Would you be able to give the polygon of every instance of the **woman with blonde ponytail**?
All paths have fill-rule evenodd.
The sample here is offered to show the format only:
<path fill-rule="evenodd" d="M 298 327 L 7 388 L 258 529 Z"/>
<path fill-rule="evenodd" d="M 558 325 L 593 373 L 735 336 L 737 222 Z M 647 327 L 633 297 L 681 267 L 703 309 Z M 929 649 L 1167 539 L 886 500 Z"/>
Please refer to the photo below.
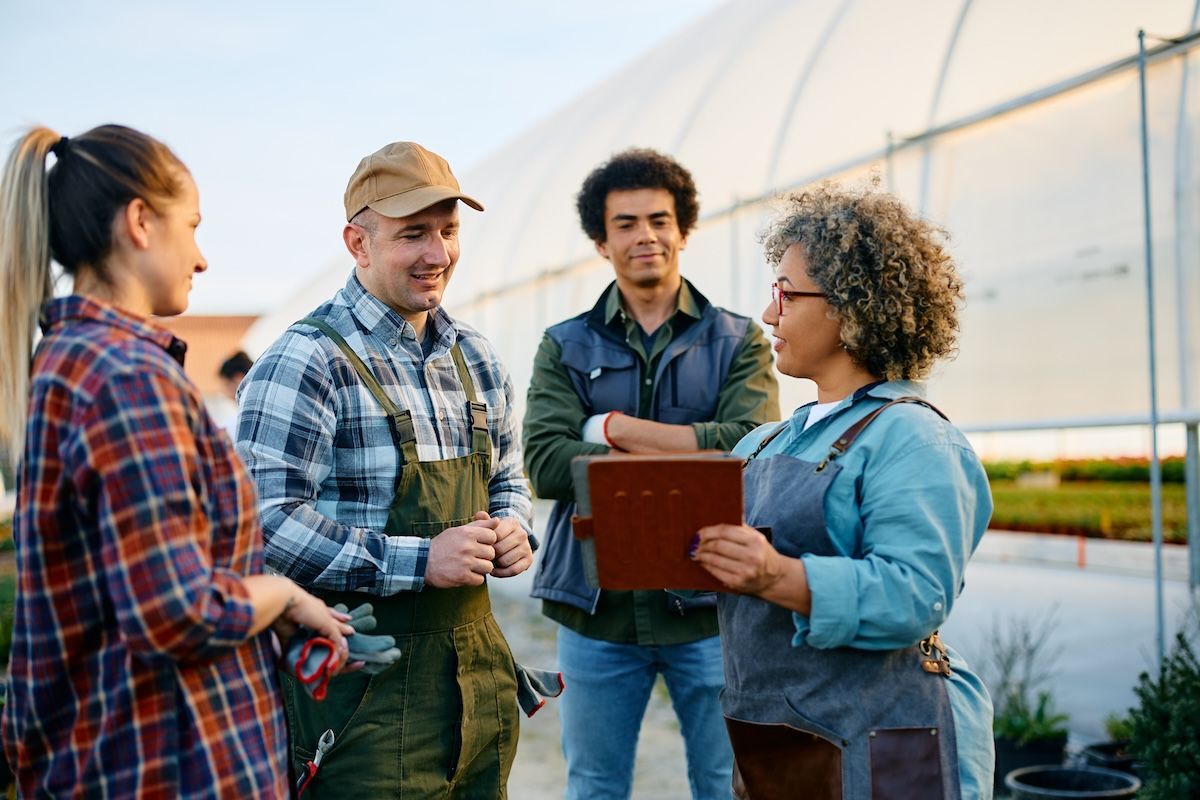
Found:
<path fill-rule="evenodd" d="M 0 300 L 4 367 L 0 372 L 0 440 L 18 462 L 14 537 L 18 577 L 8 697 L 3 713 L 3 748 L 23 796 L 208 797 L 287 797 L 286 734 L 274 677 L 271 630 L 286 640 L 302 626 L 333 640 L 343 664 L 350 625 L 319 601 L 282 577 L 263 575 L 262 539 L 252 481 L 181 368 L 186 346 L 151 318 L 184 312 L 193 277 L 208 267 L 194 240 L 200 217 L 197 189 L 188 170 L 164 144 L 131 128 L 106 124 L 69 139 L 43 127 L 30 130 L 13 148 L 0 183 Z M 70 296 L 52 297 L 51 259 L 73 283 Z M 30 360 L 36 325 L 43 336 Z"/>

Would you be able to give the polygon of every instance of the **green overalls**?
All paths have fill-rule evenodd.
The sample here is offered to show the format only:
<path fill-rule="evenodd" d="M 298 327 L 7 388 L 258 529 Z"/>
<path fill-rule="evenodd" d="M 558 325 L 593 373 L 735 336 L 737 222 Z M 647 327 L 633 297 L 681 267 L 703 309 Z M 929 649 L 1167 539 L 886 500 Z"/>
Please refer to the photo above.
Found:
<path fill-rule="evenodd" d="M 423 590 L 382 597 L 356 592 L 314 592 L 330 605 L 340 602 L 352 608 L 370 600 L 379 623 L 374 633 L 394 635 L 403 655 L 398 662 L 374 678 L 358 672 L 333 679 L 324 702 L 315 703 L 292 677 L 282 674 L 294 772 L 302 775 L 323 732 L 332 730 L 336 739 L 305 792 L 305 798 L 476 798 L 492 800 L 504 797 L 518 737 L 517 686 L 511 652 L 493 616 L 486 586 L 440 589 L 426 585 Z M 329 324 L 310 318 L 300 321 L 318 328 L 338 344 L 368 389 L 390 416 L 393 435 L 402 456 L 400 475 L 384 532 L 388 534 L 430 537 L 471 520 L 475 512 L 488 510 L 491 449 L 485 404 L 477 402 L 473 383 L 458 343 L 450 350 L 465 393 L 472 427 L 472 452 L 464 457 L 422 462 L 418 458 L 411 412 L 396 408 L 367 366 Z"/>

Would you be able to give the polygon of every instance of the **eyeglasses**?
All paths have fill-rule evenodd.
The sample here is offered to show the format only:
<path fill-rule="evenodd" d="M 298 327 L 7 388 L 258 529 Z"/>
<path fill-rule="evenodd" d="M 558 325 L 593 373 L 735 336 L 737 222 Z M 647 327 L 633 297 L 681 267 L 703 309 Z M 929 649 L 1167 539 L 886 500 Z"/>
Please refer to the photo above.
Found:
<path fill-rule="evenodd" d="M 771 284 L 772 298 L 777 307 L 777 312 L 781 317 L 784 312 L 784 299 L 798 297 L 815 297 L 824 298 L 827 294 L 819 292 L 791 291 L 782 289 L 777 281 Z"/>

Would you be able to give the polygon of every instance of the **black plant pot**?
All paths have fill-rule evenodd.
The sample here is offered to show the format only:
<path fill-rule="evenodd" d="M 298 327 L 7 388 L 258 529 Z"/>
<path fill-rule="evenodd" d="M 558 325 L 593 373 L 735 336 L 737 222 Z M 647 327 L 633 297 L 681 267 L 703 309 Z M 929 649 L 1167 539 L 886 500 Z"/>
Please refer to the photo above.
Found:
<path fill-rule="evenodd" d="M 1134 773 L 1134 757 L 1128 751 L 1129 742 L 1125 740 L 1098 742 L 1083 747 L 1082 754 L 1087 766 L 1096 767 Z"/>
<path fill-rule="evenodd" d="M 1141 788 L 1141 780 L 1130 774 L 1113 770 L 1090 767 L 1080 768 L 1070 768 L 1052 765 L 1026 767 L 1009 772 L 1004 780 L 1013 800 L 1047 800 L 1055 798 L 1070 798 L 1074 800 L 1121 800 L 1134 797 Z"/>
<path fill-rule="evenodd" d="M 994 788 L 998 790 L 1004 786 L 1005 776 L 1013 770 L 1034 765 L 1055 765 L 1062 764 L 1068 735 L 1064 733 L 1057 737 L 1020 744 L 1013 739 L 995 738 L 995 754 L 996 758 L 994 778 Z"/>

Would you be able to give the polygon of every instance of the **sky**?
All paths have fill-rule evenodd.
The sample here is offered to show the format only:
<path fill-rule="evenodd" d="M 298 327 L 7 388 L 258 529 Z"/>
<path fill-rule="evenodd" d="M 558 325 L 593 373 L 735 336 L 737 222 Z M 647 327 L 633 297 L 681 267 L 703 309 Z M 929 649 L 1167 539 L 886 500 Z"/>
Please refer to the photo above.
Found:
<path fill-rule="evenodd" d="M 342 255 L 342 197 L 347 180 L 360 158 L 392 140 L 415 139 L 448 159 L 458 176 L 616 70 L 720 5 L 720 0 L 609 0 L 603 4 L 541 0 L 452 0 L 442 3 L 362 0 L 348 4 L 295 1 L 168 3 L 145 0 L 0 0 L 0 140 L 6 153 L 26 128 L 40 123 L 70 137 L 107 121 L 130 125 L 161 139 L 188 165 L 199 187 L 203 220 L 197 237 L 210 269 L 196 280 L 191 299 L 192 313 L 262 313 Z"/>

